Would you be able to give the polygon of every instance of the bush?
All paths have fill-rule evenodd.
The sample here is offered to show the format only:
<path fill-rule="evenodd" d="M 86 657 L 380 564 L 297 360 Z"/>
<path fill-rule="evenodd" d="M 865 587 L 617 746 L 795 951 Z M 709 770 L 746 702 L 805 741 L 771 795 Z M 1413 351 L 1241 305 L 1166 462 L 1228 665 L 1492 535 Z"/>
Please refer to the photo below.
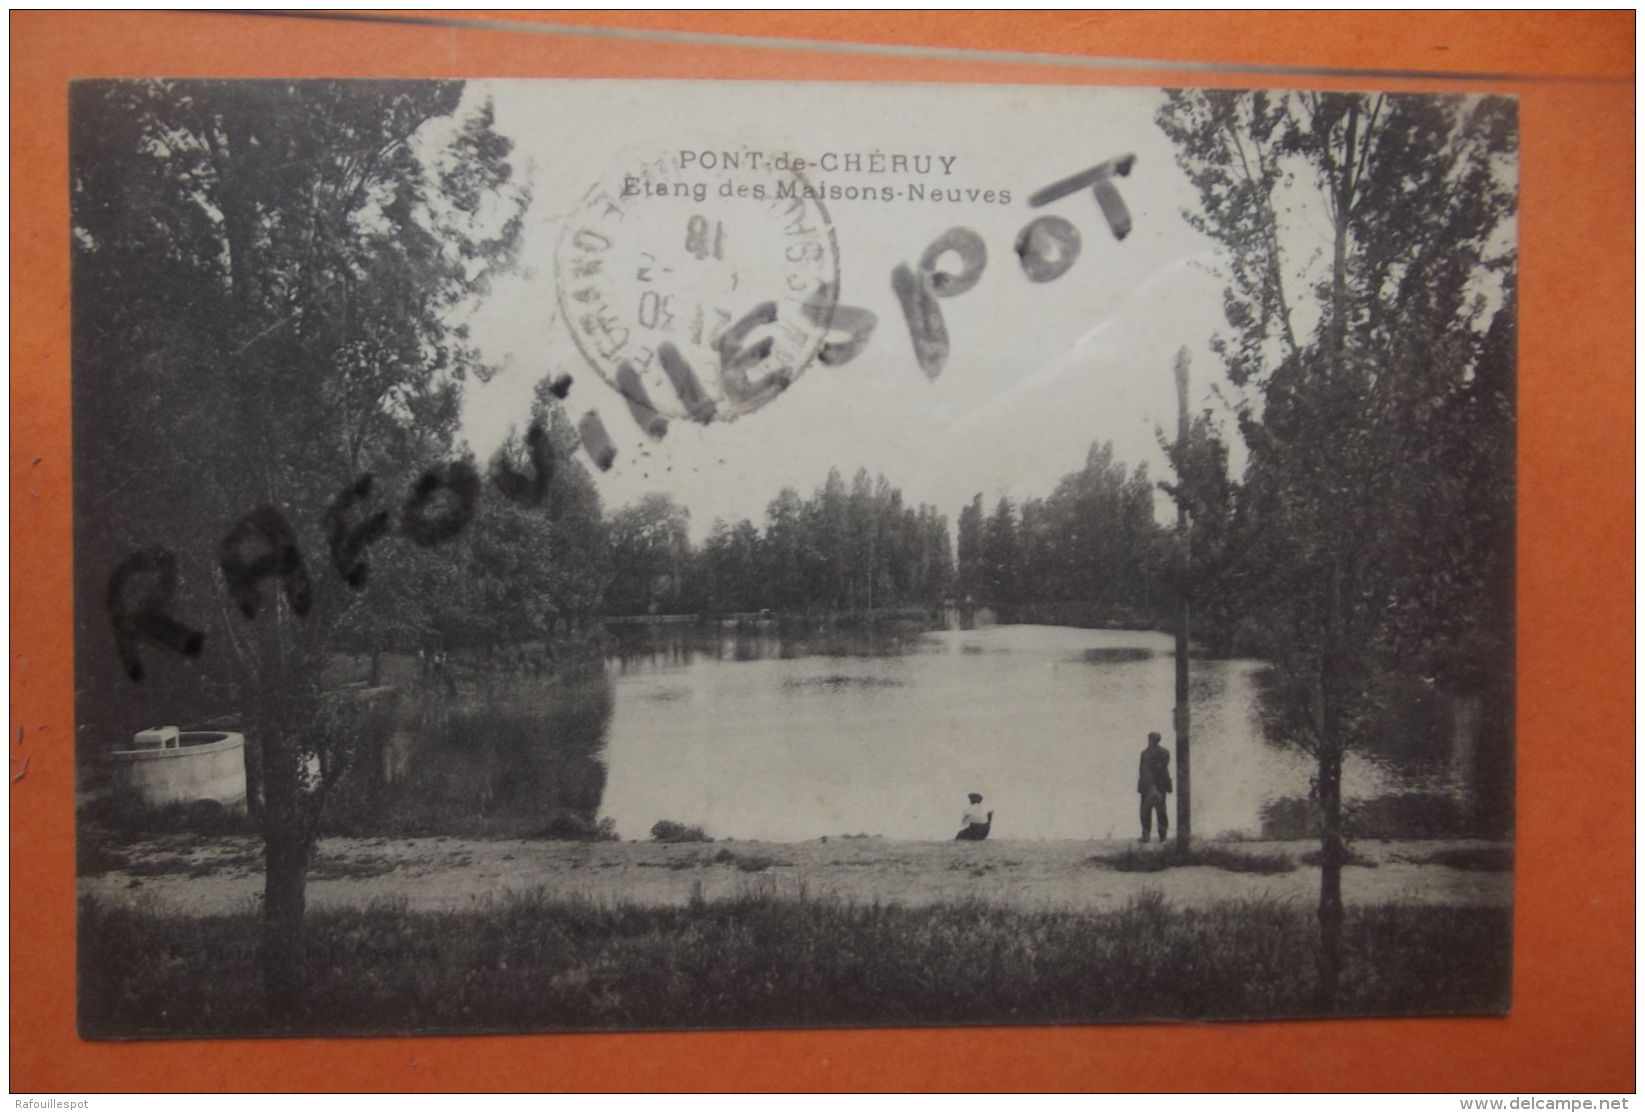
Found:
<path fill-rule="evenodd" d="M 723 848 L 711 859 L 715 864 L 731 865 L 743 872 L 754 873 L 761 872 L 775 865 L 790 865 L 786 862 L 781 862 L 770 856 L 754 854 L 739 855 Z"/>
<path fill-rule="evenodd" d="M 1091 863 L 1121 872 L 1158 872 L 1173 868 L 1200 866 L 1245 873 L 1274 874 L 1292 872 L 1296 867 L 1294 861 L 1286 855 L 1275 853 L 1256 853 L 1219 846 L 1193 846 L 1185 854 L 1173 844 L 1154 851 L 1144 850 L 1138 847 L 1128 847 L 1116 854 L 1094 856 Z"/>
<path fill-rule="evenodd" d="M 189 833 L 208 835 L 261 834 L 260 823 L 248 815 L 244 807 L 229 808 L 213 800 L 199 800 L 150 808 L 133 796 L 111 794 L 93 800 L 82 806 L 78 814 L 84 830 L 91 827 L 103 828 L 117 838 L 132 838 L 158 834 Z"/>
<path fill-rule="evenodd" d="M 595 822 L 580 814 L 562 810 L 553 815 L 545 825 L 530 834 L 530 838 L 558 841 L 587 842 L 599 842 L 618 841 L 614 819 L 607 817 Z"/>
<path fill-rule="evenodd" d="M 691 826 L 668 820 L 660 820 L 651 828 L 650 835 L 653 840 L 668 843 L 699 842 L 713 842 L 711 838 L 705 834 L 701 827 Z"/>
<path fill-rule="evenodd" d="M 1398 793 L 1345 802 L 1343 819 L 1345 836 L 1352 838 L 1387 839 L 1422 839 L 1468 837 L 1470 830 L 1457 801 L 1448 796 L 1431 793 Z M 1262 836 L 1267 839 L 1282 840 L 1318 839 L 1321 831 L 1318 806 L 1307 797 L 1284 797 L 1265 804 L 1261 810 Z"/>

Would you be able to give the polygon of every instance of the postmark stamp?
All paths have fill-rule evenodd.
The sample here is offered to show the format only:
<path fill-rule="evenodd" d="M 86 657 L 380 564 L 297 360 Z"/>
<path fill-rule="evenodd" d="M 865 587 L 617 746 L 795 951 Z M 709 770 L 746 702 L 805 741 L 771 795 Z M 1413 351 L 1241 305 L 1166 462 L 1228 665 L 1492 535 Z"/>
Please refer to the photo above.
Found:
<path fill-rule="evenodd" d="M 805 159 L 760 151 L 687 150 L 618 162 L 591 188 L 564 224 L 555 263 L 558 302 L 575 343 L 595 372 L 625 399 L 638 422 L 653 437 L 662 437 L 668 417 L 703 422 L 734 419 L 768 404 L 797 380 L 822 349 L 833 322 L 841 267 L 830 216 L 805 177 Z"/>

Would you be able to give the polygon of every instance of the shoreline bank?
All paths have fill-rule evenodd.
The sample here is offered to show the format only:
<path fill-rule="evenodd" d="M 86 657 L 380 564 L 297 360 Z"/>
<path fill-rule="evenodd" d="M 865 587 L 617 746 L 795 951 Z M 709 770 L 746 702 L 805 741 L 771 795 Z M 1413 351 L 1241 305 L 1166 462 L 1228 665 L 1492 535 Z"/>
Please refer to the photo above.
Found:
<path fill-rule="evenodd" d="M 1257 874 L 1204 866 L 1176 866 L 1155 872 L 1123 872 L 1095 861 L 1133 849 L 1159 854 L 1166 848 L 1123 840 L 918 842 L 866 837 L 837 837 L 797 843 L 728 841 L 708 843 L 607 842 L 591 843 L 427 837 L 321 839 L 309 876 L 308 902 L 311 909 L 362 908 L 387 901 L 414 911 L 459 910 L 508 894 L 530 893 L 611 904 L 671 906 L 730 897 L 754 888 L 867 904 L 918 906 L 977 899 L 1021 909 L 1114 910 L 1143 892 L 1156 891 L 1167 903 L 1188 908 L 1260 896 L 1311 905 L 1318 900 L 1319 870 L 1302 859 L 1318 842 L 1262 841 L 1195 844 L 1285 857 L 1297 863 L 1289 872 Z M 112 903 L 197 917 L 255 911 L 263 889 L 261 838 L 172 834 L 110 847 L 104 859 L 78 879 L 78 893 Z M 1362 840 L 1353 847 L 1364 864 L 1343 869 L 1344 900 L 1351 905 L 1400 904 L 1511 907 L 1513 872 L 1435 864 L 1434 854 L 1511 850 L 1511 843 L 1474 840 Z"/>

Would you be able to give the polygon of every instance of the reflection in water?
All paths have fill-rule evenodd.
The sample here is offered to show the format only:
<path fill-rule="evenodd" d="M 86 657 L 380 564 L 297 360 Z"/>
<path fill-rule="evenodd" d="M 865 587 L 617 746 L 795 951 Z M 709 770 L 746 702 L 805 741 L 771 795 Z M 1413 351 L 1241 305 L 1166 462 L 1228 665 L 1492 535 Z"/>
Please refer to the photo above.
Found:
<path fill-rule="evenodd" d="M 925 638 L 924 628 L 908 624 L 827 627 L 805 626 L 781 626 L 773 620 L 719 624 L 704 623 L 619 623 L 610 627 L 616 643 L 612 655 L 620 671 L 692 664 L 700 660 L 731 661 L 790 660 L 819 656 L 840 657 L 899 657 L 938 649 Z"/>
<path fill-rule="evenodd" d="M 783 629 L 761 622 L 736 626 L 657 623 L 616 625 L 606 662 L 565 662 L 555 675 L 488 670 L 478 660 L 459 678 L 407 679 L 374 698 L 362 753 L 327 805 L 326 828 L 335 833 L 587 837 L 604 815 L 624 838 L 644 838 L 659 819 L 699 825 L 717 837 L 799 840 L 860 833 L 915 839 L 951 839 L 969 791 L 981 792 L 996 813 L 993 838 L 1123 838 L 1137 835 L 1136 761 L 1150 729 L 1171 738 L 1174 668 L 1171 639 L 1164 633 L 1022 626 L 924 632 L 910 628 Z M 1253 661 L 1195 659 L 1192 675 L 1194 830 L 1201 836 L 1260 833 L 1265 803 L 1306 837 L 1311 758 L 1268 741 L 1257 708 L 1265 666 Z M 1414 695 L 1405 719 L 1391 719 L 1378 763 L 1352 753 L 1344 771 L 1350 798 L 1401 792 L 1400 806 L 1458 797 L 1457 759 L 1444 739 L 1423 736 L 1449 723 Z"/>
<path fill-rule="evenodd" d="M 494 837 L 575 836 L 593 831 L 605 786 L 604 743 L 612 710 L 613 682 L 597 665 L 570 668 L 550 678 L 507 671 L 452 688 L 441 682 L 403 685 L 377 699 L 366 731 L 364 750 L 327 805 L 326 828 L 335 833 L 384 834 L 461 834 Z"/>
<path fill-rule="evenodd" d="M 787 840 L 856 833 L 920 839 L 951 838 L 968 791 L 982 792 L 995 812 L 994 838 L 1129 837 L 1137 823 L 1136 766 L 1149 729 L 1170 735 L 1174 677 L 1171 638 L 1160 633 L 1017 626 L 933 632 L 835 629 L 783 636 L 773 627 L 729 629 L 657 626 L 629 632 L 608 666 L 617 687 L 609 751 L 610 773 L 604 808 L 624 838 L 642 837 L 660 819 L 703 825 L 714 836 Z M 1311 762 L 1305 755 L 1265 743 L 1256 712 L 1255 661 L 1196 660 L 1190 697 L 1194 724 L 1194 809 L 1197 834 L 1259 833 L 1261 805 L 1272 798 L 1307 794 Z M 1385 776 L 1367 761 L 1352 756 L 1344 775 L 1350 796 L 1383 791 Z"/>

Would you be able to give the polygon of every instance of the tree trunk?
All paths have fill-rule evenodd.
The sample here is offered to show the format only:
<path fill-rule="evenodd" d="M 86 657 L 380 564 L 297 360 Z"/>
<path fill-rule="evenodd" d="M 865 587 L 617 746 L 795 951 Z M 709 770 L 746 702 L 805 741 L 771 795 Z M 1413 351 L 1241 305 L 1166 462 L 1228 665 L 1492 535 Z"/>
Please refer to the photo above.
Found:
<path fill-rule="evenodd" d="M 1319 752 L 1318 791 L 1322 818 L 1321 833 L 1321 878 L 1318 917 L 1320 932 L 1316 958 L 1317 981 L 1315 1006 L 1322 1012 L 1330 1013 L 1336 1010 L 1342 965 L 1342 929 L 1344 914 L 1341 887 L 1341 874 L 1345 853 L 1342 831 L 1342 805 L 1341 792 L 1342 750 L 1333 742 L 1328 742 Z"/>
<path fill-rule="evenodd" d="M 305 995 L 306 981 L 303 950 L 303 924 L 306 902 L 306 876 L 312 847 L 300 807 L 302 756 L 298 740 L 282 732 L 265 741 L 265 876 L 264 915 L 261 960 L 266 1007 L 271 1021 L 288 1024 L 300 1016 Z"/>
<path fill-rule="evenodd" d="M 1342 802 L 1341 785 L 1344 743 L 1338 720 L 1339 709 L 1334 686 L 1343 658 L 1342 568 L 1339 559 L 1333 559 L 1328 582 L 1328 622 L 1320 666 L 1318 709 L 1320 733 L 1317 782 L 1321 819 L 1321 883 L 1318 915 L 1320 934 L 1317 955 L 1316 1007 L 1324 1014 L 1336 1011 L 1342 964 L 1342 927 L 1344 915 L 1341 890 L 1341 872 L 1345 854 L 1342 832 Z"/>
<path fill-rule="evenodd" d="M 1348 231 L 1352 214 L 1355 190 L 1354 176 L 1358 149 L 1358 99 L 1350 103 L 1346 125 L 1346 139 L 1342 164 L 1337 170 L 1338 180 L 1335 184 L 1335 209 L 1330 334 L 1330 355 L 1333 377 L 1340 379 L 1346 342 Z"/>
<path fill-rule="evenodd" d="M 249 819 L 260 822 L 266 814 L 264 782 L 265 757 L 259 747 L 247 745 L 244 750 L 247 784 L 246 806 Z"/>
<path fill-rule="evenodd" d="M 250 309 L 255 293 L 255 268 L 252 256 L 255 239 L 256 215 L 254 203 L 248 200 L 240 165 L 250 149 L 250 128 L 231 112 L 225 117 L 223 137 L 229 146 L 226 153 L 218 142 L 213 142 L 214 154 L 213 163 L 222 183 L 220 190 L 224 232 L 229 247 L 230 291 L 235 307 L 247 316 L 242 319 L 250 320 Z"/>
<path fill-rule="evenodd" d="M 381 665 L 381 649 L 374 647 L 371 652 L 370 659 L 370 670 L 368 686 L 374 688 L 380 685 Z"/>
<path fill-rule="evenodd" d="M 1189 653 L 1192 588 L 1192 529 L 1187 490 L 1183 485 L 1177 499 L 1177 534 L 1181 549 L 1181 559 L 1175 654 L 1175 741 L 1177 765 L 1177 850 L 1185 855 L 1190 851 L 1192 832 L 1192 784 Z M 1178 402 L 1178 425 L 1176 445 L 1179 469 L 1186 469 L 1190 426 L 1188 404 L 1189 378 L 1189 352 L 1184 346 L 1175 358 L 1174 373 Z M 1178 482 L 1185 486 L 1189 479 L 1179 471 Z"/>

